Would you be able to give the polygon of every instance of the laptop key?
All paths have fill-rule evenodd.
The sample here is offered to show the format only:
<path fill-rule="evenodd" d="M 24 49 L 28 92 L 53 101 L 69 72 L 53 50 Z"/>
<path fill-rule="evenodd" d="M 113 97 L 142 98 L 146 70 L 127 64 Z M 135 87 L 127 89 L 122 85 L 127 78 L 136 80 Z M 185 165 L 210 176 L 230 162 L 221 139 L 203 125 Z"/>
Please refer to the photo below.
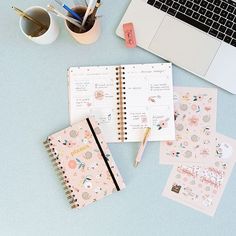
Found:
<path fill-rule="evenodd" d="M 168 6 L 167 6 L 163 4 L 160 9 L 165 12 L 168 10 Z"/>
<path fill-rule="evenodd" d="M 185 13 L 185 12 L 187 8 L 183 6 L 181 6 L 179 10 L 180 12 Z"/>
<path fill-rule="evenodd" d="M 200 22 L 204 23 L 206 21 L 206 17 L 201 15 L 199 19 Z"/>
<path fill-rule="evenodd" d="M 221 16 L 226 18 L 226 17 L 228 13 L 224 10 L 222 10 L 220 14 Z"/>
<path fill-rule="evenodd" d="M 162 4 L 159 2 L 155 2 L 154 7 L 155 7 L 159 9 L 160 8 Z"/>
<path fill-rule="evenodd" d="M 192 10 L 188 9 L 187 8 L 186 15 L 191 16 L 193 12 Z"/>
<path fill-rule="evenodd" d="M 202 7 L 206 7 L 207 5 L 207 1 L 202 0 L 200 4 Z"/>
<path fill-rule="evenodd" d="M 172 6 L 172 8 L 176 9 L 177 11 L 180 6 L 180 4 L 175 2 L 174 3 Z"/>
<path fill-rule="evenodd" d="M 170 7 L 173 3 L 173 1 L 171 0 L 167 0 L 166 2 L 166 6 L 167 5 Z"/>
<path fill-rule="evenodd" d="M 220 24 L 216 22 L 214 22 L 212 26 L 214 29 L 218 29 L 220 26 Z"/>
<path fill-rule="evenodd" d="M 206 9 L 202 7 L 199 9 L 199 13 L 204 15 L 206 11 Z"/>
<path fill-rule="evenodd" d="M 179 3 L 184 5 L 186 2 L 186 0 L 179 0 Z"/>
<path fill-rule="evenodd" d="M 212 4 L 208 4 L 207 9 L 211 11 L 214 9 L 214 5 Z"/>
<path fill-rule="evenodd" d="M 200 22 L 189 17 L 185 15 L 180 12 L 177 12 L 176 17 L 177 18 L 197 28 L 205 32 L 208 32 L 210 28 L 209 26 L 205 25 Z"/>
<path fill-rule="evenodd" d="M 209 32 L 209 34 L 215 37 L 217 35 L 217 31 L 215 29 L 211 28 Z"/>
<path fill-rule="evenodd" d="M 169 14 L 173 16 L 175 16 L 175 15 L 177 11 L 175 9 L 169 8 L 167 12 Z"/>
<path fill-rule="evenodd" d="M 226 9 L 228 5 L 224 2 L 222 2 L 220 6 L 222 9 Z"/>
<path fill-rule="evenodd" d="M 215 14 L 214 14 L 212 18 L 214 21 L 218 21 L 220 17 L 219 15 Z"/>
<path fill-rule="evenodd" d="M 225 36 L 223 33 L 219 32 L 217 36 L 218 39 L 223 40 L 223 39 Z"/>
<path fill-rule="evenodd" d="M 201 1 L 202 0 L 194 0 L 194 3 L 199 4 Z"/>
<path fill-rule="evenodd" d="M 235 31 L 232 37 L 235 39 L 236 39 L 236 33 Z"/>
<path fill-rule="evenodd" d="M 222 11 L 221 10 L 219 7 L 215 7 L 214 10 L 215 13 L 218 14 Z"/>
<path fill-rule="evenodd" d="M 219 19 L 219 22 L 224 25 L 226 21 L 226 19 L 222 17 Z"/>
<path fill-rule="evenodd" d="M 213 14 L 211 11 L 207 11 L 205 15 L 206 17 L 211 18 Z"/>
<path fill-rule="evenodd" d="M 234 7 L 230 5 L 228 5 L 227 10 L 228 12 L 232 13 L 234 11 Z"/>
<path fill-rule="evenodd" d="M 214 4 L 218 6 L 220 5 L 221 1 L 219 0 L 214 0 Z"/>
<path fill-rule="evenodd" d="M 185 5 L 187 8 L 191 8 L 193 4 L 192 2 L 188 1 L 187 1 Z"/>
<path fill-rule="evenodd" d="M 229 29 L 227 29 L 225 33 L 227 34 L 225 35 L 231 36 L 233 34 L 233 30 Z"/>
<path fill-rule="evenodd" d="M 226 43 L 229 43 L 231 40 L 232 39 L 228 36 L 224 36 L 226 37 L 223 39 Z"/>
<path fill-rule="evenodd" d="M 220 32 L 224 33 L 226 31 L 226 27 L 221 25 L 219 29 Z"/>
<path fill-rule="evenodd" d="M 198 10 L 200 7 L 196 4 L 194 4 L 192 8 L 194 11 L 198 11 Z"/>
<path fill-rule="evenodd" d="M 165 3 L 166 0 L 158 0 L 162 3 Z"/>
<path fill-rule="evenodd" d="M 233 22 L 228 20 L 225 25 L 229 28 L 231 28 L 233 24 Z"/>
<path fill-rule="evenodd" d="M 236 24 L 234 24 L 232 28 L 234 28 L 232 29 L 236 31 Z"/>
<path fill-rule="evenodd" d="M 233 20 L 235 16 L 233 14 L 229 13 L 227 17 L 227 19 L 233 21 Z"/>
<path fill-rule="evenodd" d="M 148 2 L 147 3 L 151 5 L 153 5 L 155 2 L 155 0 L 148 0 Z"/>
<path fill-rule="evenodd" d="M 235 47 L 236 47 L 236 40 L 233 39 L 231 42 L 231 45 Z"/>
<path fill-rule="evenodd" d="M 200 15 L 199 13 L 194 12 L 192 16 L 194 19 L 198 19 Z"/>
<path fill-rule="evenodd" d="M 213 21 L 211 19 L 207 19 L 206 22 L 207 25 L 210 26 L 212 25 Z"/>

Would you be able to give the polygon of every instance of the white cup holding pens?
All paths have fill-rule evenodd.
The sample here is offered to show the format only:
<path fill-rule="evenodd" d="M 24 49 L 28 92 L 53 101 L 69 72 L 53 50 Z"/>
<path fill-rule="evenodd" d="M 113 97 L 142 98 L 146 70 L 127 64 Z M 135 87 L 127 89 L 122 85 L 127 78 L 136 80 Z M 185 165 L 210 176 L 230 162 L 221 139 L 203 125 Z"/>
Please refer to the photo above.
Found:
<path fill-rule="evenodd" d="M 74 39 L 78 42 L 82 44 L 91 44 L 97 41 L 101 33 L 101 25 L 99 17 L 96 16 L 91 14 L 91 12 L 90 12 L 86 21 L 82 27 L 78 27 L 73 24 L 67 20 L 65 20 L 65 24 L 66 28 Z M 78 6 L 72 8 L 74 12 L 78 14 L 82 17 L 84 17 L 88 12 L 86 7 Z M 69 12 L 67 16 L 73 17 Z"/>
<path fill-rule="evenodd" d="M 37 6 L 32 6 L 34 7 L 27 8 L 22 14 L 19 22 L 20 28 L 23 34 L 32 41 L 38 44 L 47 45 L 45 44 L 50 44 L 56 40 L 59 34 L 59 28 L 57 24 L 50 13 L 45 9 L 43 7 Z M 28 19 L 23 15 L 24 13 L 28 15 L 26 16 L 32 17 L 33 21 Z"/>

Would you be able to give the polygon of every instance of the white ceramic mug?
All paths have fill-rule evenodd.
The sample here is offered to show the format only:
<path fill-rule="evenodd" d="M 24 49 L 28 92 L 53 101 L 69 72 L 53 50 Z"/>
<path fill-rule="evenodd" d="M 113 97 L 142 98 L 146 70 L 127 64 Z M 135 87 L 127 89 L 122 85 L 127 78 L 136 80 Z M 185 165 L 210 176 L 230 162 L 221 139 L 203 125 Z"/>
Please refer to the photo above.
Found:
<path fill-rule="evenodd" d="M 46 44 L 50 44 L 57 39 L 57 38 L 59 34 L 59 28 L 57 24 L 52 16 L 45 8 L 38 6 L 34 6 L 25 10 L 24 12 L 41 23 L 47 27 L 46 31 L 45 29 L 40 31 L 40 27 L 36 24 L 22 16 L 21 15 L 19 23 L 20 27 L 20 28 L 23 34 L 32 41 L 38 44 L 42 44 L 42 45 Z"/>
<path fill-rule="evenodd" d="M 101 33 L 101 27 L 100 18 L 97 17 L 92 27 L 87 31 L 82 33 L 76 32 L 75 28 L 70 22 L 66 21 L 65 20 L 65 25 L 67 29 L 73 38 L 78 42 L 82 44 L 91 44 L 97 41 Z M 78 13 L 85 13 L 85 12 L 87 8 L 85 7 L 74 7 L 73 10 Z M 71 16 L 69 13 L 68 16 Z M 79 29 L 76 26 L 77 30 Z"/>

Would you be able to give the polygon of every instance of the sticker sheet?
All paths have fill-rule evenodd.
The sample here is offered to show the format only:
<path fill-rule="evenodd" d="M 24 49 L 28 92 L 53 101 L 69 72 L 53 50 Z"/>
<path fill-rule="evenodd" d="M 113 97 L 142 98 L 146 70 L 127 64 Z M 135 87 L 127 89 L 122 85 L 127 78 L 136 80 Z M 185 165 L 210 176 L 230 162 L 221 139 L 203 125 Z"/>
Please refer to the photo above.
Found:
<path fill-rule="evenodd" d="M 205 165 L 201 165 L 179 164 L 174 166 L 170 175 L 167 183 L 163 192 L 163 196 L 188 206 L 204 213 L 208 215 L 213 216 L 216 210 L 222 196 L 225 187 L 230 176 L 236 160 L 236 140 L 217 134 L 216 142 L 216 146 L 215 153 L 213 157 L 214 161 L 212 164 Z"/>
<path fill-rule="evenodd" d="M 161 143 L 160 148 L 160 163 L 163 164 L 190 163 L 210 163 L 215 151 L 215 140 L 216 122 L 217 100 L 217 90 L 209 88 L 200 88 L 178 87 L 174 87 L 174 116 L 176 131 L 176 141 L 166 141 Z"/>

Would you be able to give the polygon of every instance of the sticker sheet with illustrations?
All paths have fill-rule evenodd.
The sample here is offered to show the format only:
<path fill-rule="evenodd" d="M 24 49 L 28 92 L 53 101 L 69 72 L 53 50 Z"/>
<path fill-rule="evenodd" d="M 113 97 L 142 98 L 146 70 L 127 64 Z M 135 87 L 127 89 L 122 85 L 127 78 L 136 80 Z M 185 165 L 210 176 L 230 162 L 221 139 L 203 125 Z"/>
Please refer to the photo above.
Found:
<path fill-rule="evenodd" d="M 216 115 L 217 105 L 217 94 L 216 89 L 206 88 L 198 88 L 176 87 L 174 89 L 174 116 L 176 132 L 176 141 L 166 141 L 161 143 L 160 148 L 160 164 L 172 164 L 185 162 L 186 163 L 209 163 L 212 159 L 215 148 Z"/>
<path fill-rule="evenodd" d="M 170 175 L 167 183 L 163 192 L 164 196 L 173 200 L 181 203 L 204 213 L 208 215 L 213 216 L 216 210 L 222 196 L 224 189 L 231 174 L 233 168 L 236 161 L 236 140 L 217 134 L 216 143 L 216 147 L 214 157 L 214 162 L 211 164 L 201 165 L 179 164 L 174 166 Z"/>

